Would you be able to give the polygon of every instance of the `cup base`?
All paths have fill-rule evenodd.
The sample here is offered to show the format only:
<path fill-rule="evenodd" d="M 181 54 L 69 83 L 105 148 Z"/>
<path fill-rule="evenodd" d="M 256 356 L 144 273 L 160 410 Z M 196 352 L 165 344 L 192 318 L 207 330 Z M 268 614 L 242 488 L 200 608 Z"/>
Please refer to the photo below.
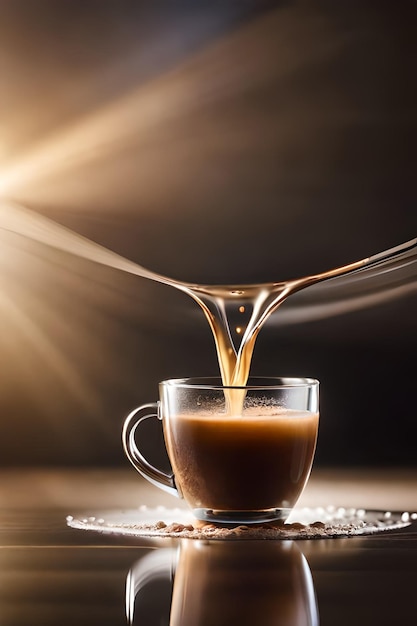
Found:
<path fill-rule="evenodd" d="M 256 524 L 280 521 L 284 521 L 290 516 L 291 508 L 276 508 L 264 510 L 248 511 L 229 511 L 197 508 L 199 509 L 193 509 L 193 515 L 199 520 L 207 522 L 217 523 L 223 525 L 245 525 Z"/>

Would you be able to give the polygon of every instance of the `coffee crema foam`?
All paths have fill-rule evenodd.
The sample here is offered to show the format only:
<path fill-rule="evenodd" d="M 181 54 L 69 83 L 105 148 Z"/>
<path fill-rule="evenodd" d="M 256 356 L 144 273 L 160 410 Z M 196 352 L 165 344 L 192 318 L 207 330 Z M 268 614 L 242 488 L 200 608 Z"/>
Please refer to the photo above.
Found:
<path fill-rule="evenodd" d="M 245 406 L 239 413 L 231 414 L 227 411 L 225 406 L 223 413 L 213 409 L 203 409 L 198 411 L 198 413 L 181 413 L 181 419 L 191 419 L 195 420 L 209 418 L 227 423 L 230 419 L 231 422 L 238 420 L 246 419 L 262 421 L 275 417 L 283 421 L 288 420 L 311 418 L 312 414 L 310 411 L 305 411 L 287 408 L 270 404 L 272 405 L 252 406 Z"/>

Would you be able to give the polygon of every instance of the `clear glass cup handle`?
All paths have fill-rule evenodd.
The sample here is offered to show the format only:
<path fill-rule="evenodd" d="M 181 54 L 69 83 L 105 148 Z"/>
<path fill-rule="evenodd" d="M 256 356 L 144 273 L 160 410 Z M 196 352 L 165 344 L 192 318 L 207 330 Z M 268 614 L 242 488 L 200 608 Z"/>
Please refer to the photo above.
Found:
<path fill-rule="evenodd" d="M 142 405 L 133 410 L 127 417 L 124 423 L 122 433 L 122 441 L 125 453 L 130 462 L 141 475 L 154 485 L 177 497 L 181 497 L 180 493 L 176 487 L 173 473 L 168 474 L 154 466 L 143 456 L 136 443 L 136 432 L 139 425 L 147 419 L 155 418 L 160 419 L 159 414 L 159 402 Z"/>

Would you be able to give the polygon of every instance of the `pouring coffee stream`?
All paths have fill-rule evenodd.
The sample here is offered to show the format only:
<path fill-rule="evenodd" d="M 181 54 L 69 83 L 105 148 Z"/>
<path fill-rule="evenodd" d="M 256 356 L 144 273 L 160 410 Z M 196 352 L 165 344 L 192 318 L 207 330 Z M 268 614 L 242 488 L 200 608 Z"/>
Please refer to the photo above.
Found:
<path fill-rule="evenodd" d="M 253 351 L 258 333 L 271 315 L 289 296 L 318 284 L 326 282 L 325 302 L 320 305 L 326 309 L 326 301 L 331 301 L 331 295 L 342 284 L 340 298 L 346 297 L 346 289 L 356 280 L 366 281 L 369 288 L 382 275 L 390 272 L 395 278 L 390 284 L 391 292 L 384 287 L 376 287 L 384 291 L 387 298 L 392 296 L 392 289 L 404 286 L 416 285 L 417 238 L 385 251 L 329 271 L 283 282 L 235 285 L 203 285 L 181 281 L 153 272 L 35 212 L 14 203 L 3 201 L 0 207 L 0 228 L 31 239 L 46 245 L 94 262 L 176 288 L 194 299 L 202 309 L 213 333 L 223 384 L 234 387 L 244 386 L 248 378 Z M 231 319 L 245 313 L 245 323 L 235 327 L 232 332 Z M 309 306 L 308 298 L 299 306 Z"/>

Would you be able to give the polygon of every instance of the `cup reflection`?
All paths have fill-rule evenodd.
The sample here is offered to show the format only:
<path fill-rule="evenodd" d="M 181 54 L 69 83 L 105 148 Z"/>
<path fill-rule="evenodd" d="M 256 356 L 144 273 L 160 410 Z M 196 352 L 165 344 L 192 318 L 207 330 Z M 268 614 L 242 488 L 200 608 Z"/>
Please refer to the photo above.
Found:
<path fill-rule="evenodd" d="M 319 622 L 314 586 L 308 562 L 294 541 L 214 541 L 182 540 L 178 549 L 159 549 L 140 560 L 132 567 L 128 575 L 126 590 L 126 612 L 129 625 L 145 623 L 172 626 L 252 625 L 259 622 L 266 626 L 317 626 Z M 165 584 L 165 616 L 160 615 L 164 597 L 150 589 L 159 582 L 160 590 Z M 160 599 L 155 602 L 154 617 L 150 612 L 149 599 L 152 594 Z"/>

